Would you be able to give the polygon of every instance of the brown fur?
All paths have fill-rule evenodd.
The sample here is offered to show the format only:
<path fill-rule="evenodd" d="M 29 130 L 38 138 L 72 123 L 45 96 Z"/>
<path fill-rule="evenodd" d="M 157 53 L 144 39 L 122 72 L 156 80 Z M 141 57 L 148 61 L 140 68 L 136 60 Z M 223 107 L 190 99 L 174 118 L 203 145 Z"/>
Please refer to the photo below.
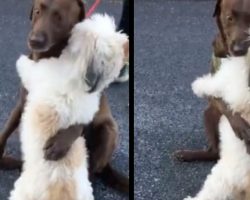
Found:
<path fill-rule="evenodd" d="M 107 99 L 103 96 L 101 99 L 101 106 L 99 111 L 96 115 L 93 122 L 88 128 L 85 133 L 87 141 L 88 141 L 87 145 L 89 150 L 90 150 L 90 166 L 92 166 L 93 167 L 89 169 L 94 171 L 92 172 L 100 173 L 108 163 L 111 159 L 112 153 L 115 149 L 117 145 L 118 135 L 117 136 L 118 128 L 118 127 L 113 118 L 109 109 L 106 105 L 107 105 Z M 107 141 L 107 137 L 108 135 L 109 139 Z M 93 132 L 97 134 L 92 134 Z M 98 163 L 95 161 L 98 160 Z"/>
<path fill-rule="evenodd" d="M 76 193 L 76 188 L 75 184 L 73 180 L 60 180 L 55 183 L 53 183 L 50 187 L 49 185 L 48 198 L 46 199 L 70 200 L 75 200 L 77 199 L 75 195 Z"/>
<path fill-rule="evenodd" d="M 222 41 L 224 44 L 225 52 L 231 55 L 238 56 L 245 55 L 250 45 L 248 29 L 250 24 L 249 20 L 250 10 L 250 2 L 247 0 L 218 0 L 216 6 L 214 14 L 216 18 L 217 24 L 221 35 Z"/>
<path fill-rule="evenodd" d="M 219 34 L 217 34 L 213 43 L 213 47 L 215 56 L 220 57 L 226 57 L 227 55 L 240 56 L 246 54 L 250 43 L 247 39 L 250 36 L 246 32 L 250 26 L 250 1 L 246 0 L 218 0 L 216 4 L 214 15 L 219 29 Z M 208 150 L 199 150 L 193 151 L 187 150 L 183 150 L 175 152 L 176 158 L 182 161 L 192 161 L 199 160 L 206 161 L 215 160 L 219 158 L 219 143 L 218 126 L 219 120 L 222 114 L 226 115 L 229 120 L 232 127 L 238 137 L 245 140 L 246 145 L 247 144 L 248 151 L 250 154 L 250 144 L 249 140 L 250 136 L 250 127 L 248 123 L 238 114 L 234 114 L 230 111 L 222 100 L 218 99 L 210 99 L 208 107 L 204 112 L 204 116 L 205 128 L 209 146 Z"/>
<path fill-rule="evenodd" d="M 244 195 L 244 198 L 241 199 L 245 200 L 249 200 L 250 198 L 250 176 L 249 178 L 248 181 L 249 179 L 248 184 L 246 188 L 246 191 L 243 191 Z M 240 200 L 240 199 L 239 198 L 239 200 Z"/>
<path fill-rule="evenodd" d="M 48 138 L 53 136 L 58 130 L 59 124 L 59 116 L 57 112 L 52 107 L 41 104 L 42 105 L 37 105 L 37 107 L 32 110 L 32 124 L 40 130 L 44 130 L 43 131 L 42 133 L 44 138 Z M 36 133 L 33 134 L 42 134 L 38 132 Z"/>
<path fill-rule="evenodd" d="M 58 160 L 67 154 L 72 144 L 81 134 L 86 137 L 86 141 L 90 156 L 90 165 L 89 169 L 91 175 L 96 174 L 102 178 L 107 183 L 123 192 L 129 192 L 129 179 L 121 175 L 112 168 L 109 163 L 117 142 L 118 135 L 117 126 L 112 116 L 106 97 L 103 94 L 100 106 L 100 110 L 94 119 L 92 123 L 84 127 L 83 132 L 81 131 L 83 127 L 82 125 L 76 125 L 64 130 L 59 130 L 57 134 L 48 141 L 45 147 L 45 157 L 50 160 Z M 30 57 L 35 60 L 38 60 L 42 58 L 57 57 L 60 55 L 67 43 L 71 29 L 74 25 L 76 23 L 84 18 L 84 6 L 80 0 L 34 0 L 33 8 L 31 13 L 32 27 L 28 40 L 28 45 L 31 49 L 31 53 Z M 2 159 L 0 159 L 0 168 L 6 169 L 20 168 L 23 162 L 12 159 L 2 157 L 5 146 L 8 138 L 19 125 L 26 99 L 27 91 L 22 86 L 19 100 L 16 106 L 13 110 L 9 119 L 6 124 L 4 129 L 0 137 L 0 151 Z M 57 8 L 55 10 L 51 8 Z"/>

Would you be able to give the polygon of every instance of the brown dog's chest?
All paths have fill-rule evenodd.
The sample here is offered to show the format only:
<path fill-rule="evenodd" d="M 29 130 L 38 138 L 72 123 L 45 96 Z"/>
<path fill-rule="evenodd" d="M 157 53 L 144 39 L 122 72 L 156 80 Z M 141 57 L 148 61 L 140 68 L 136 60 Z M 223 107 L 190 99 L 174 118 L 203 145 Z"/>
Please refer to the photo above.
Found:
<path fill-rule="evenodd" d="M 211 73 L 213 74 L 217 72 L 220 68 L 221 62 L 221 58 L 220 57 L 216 57 L 213 53 L 212 55 L 211 64 Z"/>

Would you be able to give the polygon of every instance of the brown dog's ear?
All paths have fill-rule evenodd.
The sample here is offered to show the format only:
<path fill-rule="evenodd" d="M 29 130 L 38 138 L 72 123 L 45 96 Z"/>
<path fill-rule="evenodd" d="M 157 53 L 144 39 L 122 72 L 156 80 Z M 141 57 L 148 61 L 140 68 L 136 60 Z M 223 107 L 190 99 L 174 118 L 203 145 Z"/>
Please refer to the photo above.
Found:
<path fill-rule="evenodd" d="M 214 17 L 218 16 L 221 12 L 221 0 L 217 0 L 215 8 L 213 15 L 213 17 Z"/>
<path fill-rule="evenodd" d="M 83 21 L 81 20 L 85 19 L 85 6 L 83 2 L 81 1 L 83 0 L 77 0 L 78 4 L 80 8 L 79 21 Z"/>
<path fill-rule="evenodd" d="M 228 55 L 228 49 L 226 40 L 226 36 L 223 27 L 220 17 L 221 11 L 221 6 L 222 0 L 217 0 L 213 16 L 216 18 L 216 22 L 219 30 L 220 32 L 221 33 L 217 35 L 213 43 L 213 44 L 215 55 L 217 54 L 219 58 L 220 57 L 224 57 Z"/>
<path fill-rule="evenodd" d="M 32 20 L 33 16 L 33 12 L 34 6 L 32 6 L 30 13 L 30 20 Z"/>
<path fill-rule="evenodd" d="M 215 56 L 218 57 L 222 57 L 220 58 L 227 57 L 228 53 L 226 49 L 225 48 L 225 44 L 224 46 L 223 40 L 221 34 L 217 34 L 212 44 L 213 46 L 213 51 Z"/>

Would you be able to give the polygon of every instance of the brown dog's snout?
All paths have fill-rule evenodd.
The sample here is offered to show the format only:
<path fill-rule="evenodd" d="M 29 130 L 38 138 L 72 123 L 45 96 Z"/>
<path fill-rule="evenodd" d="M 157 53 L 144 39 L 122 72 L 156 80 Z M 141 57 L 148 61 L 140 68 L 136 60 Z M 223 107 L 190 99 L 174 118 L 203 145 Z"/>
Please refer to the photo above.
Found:
<path fill-rule="evenodd" d="M 36 32 L 38 33 L 31 33 L 30 37 L 29 38 L 29 45 L 32 49 L 32 50 L 36 51 L 43 50 L 46 48 L 47 42 L 48 40 L 45 33 L 41 32 Z"/>
<path fill-rule="evenodd" d="M 233 55 L 238 56 L 242 56 L 246 54 L 248 50 L 249 46 L 249 42 L 243 41 L 233 41 L 231 45 L 230 49 Z"/>

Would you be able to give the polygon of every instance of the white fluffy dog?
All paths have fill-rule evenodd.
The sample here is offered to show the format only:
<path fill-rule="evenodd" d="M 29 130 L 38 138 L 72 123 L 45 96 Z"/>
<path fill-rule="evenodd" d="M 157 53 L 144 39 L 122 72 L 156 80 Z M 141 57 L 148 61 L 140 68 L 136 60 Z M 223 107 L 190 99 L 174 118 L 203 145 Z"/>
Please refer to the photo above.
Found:
<path fill-rule="evenodd" d="M 249 194 L 250 188 L 250 156 L 247 151 L 244 141 L 237 138 L 229 122 L 225 116 L 222 116 L 219 123 L 220 139 L 220 159 L 217 164 L 213 168 L 211 173 L 207 178 L 201 191 L 193 198 L 189 197 L 184 200 L 249 200 L 250 198 Z M 249 85 L 249 74 L 250 68 L 249 55 L 242 57 L 231 57 L 223 60 L 220 70 L 215 75 L 209 74 L 202 77 L 193 82 L 192 87 L 195 94 L 200 97 L 211 96 L 221 98 L 229 105 L 233 112 L 239 112 L 244 119 L 250 122 L 250 93 L 248 83 Z"/>
<path fill-rule="evenodd" d="M 20 177 L 16 182 L 14 188 L 9 198 L 11 200 L 94 200 L 91 184 L 88 179 L 87 158 L 87 154 L 84 139 L 81 137 L 76 140 L 69 152 L 62 160 L 56 162 L 52 161 L 48 161 L 44 159 L 43 147 L 48 139 L 57 133 L 58 130 L 66 128 L 74 124 L 86 124 L 91 122 L 99 107 L 100 94 L 104 88 L 108 86 L 114 79 L 118 77 L 120 70 L 123 66 L 126 55 L 124 51 L 124 47 L 128 42 L 127 36 L 121 33 L 116 31 L 113 18 L 106 15 L 102 15 L 96 14 L 96 15 L 79 23 L 73 28 L 69 43 L 59 58 L 42 59 L 37 62 L 32 61 L 26 56 L 21 56 L 17 62 L 17 70 L 23 84 L 28 91 L 27 101 L 22 119 L 21 132 L 21 139 L 24 164 L 23 171 Z M 101 75 L 94 92 L 90 93 L 86 78 L 86 74 L 89 69 Z"/>

